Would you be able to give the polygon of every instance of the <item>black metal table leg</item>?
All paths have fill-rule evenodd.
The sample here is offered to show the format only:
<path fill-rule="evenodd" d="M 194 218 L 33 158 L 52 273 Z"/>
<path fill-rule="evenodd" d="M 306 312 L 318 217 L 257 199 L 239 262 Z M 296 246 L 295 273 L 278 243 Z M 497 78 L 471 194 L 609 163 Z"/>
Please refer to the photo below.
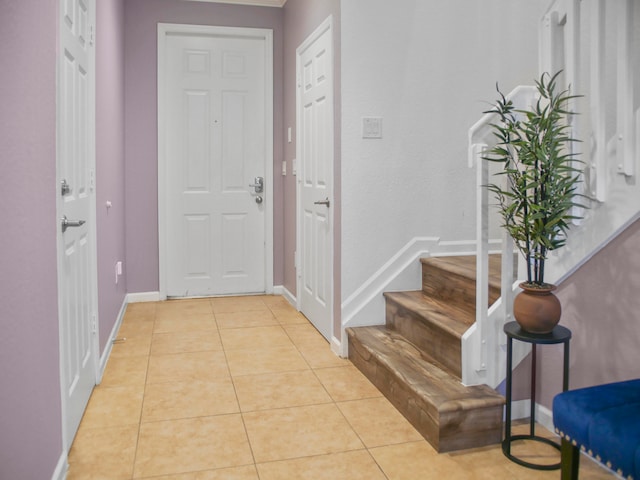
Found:
<path fill-rule="evenodd" d="M 535 412 L 537 364 L 537 344 L 564 344 L 563 391 L 568 390 L 569 376 L 569 343 L 571 336 L 571 330 L 561 326 L 556 326 L 550 334 L 534 334 L 522 330 L 516 322 L 510 322 L 504 325 L 504 330 L 507 337 L 507 361 L 506 384 L 505 425 L 505 437 L 502 443 L 502 449 L 505 456 L 517 464 L 530 468 L 540 470 L 555 470 L 560 469 L 561 463 L 545 465 L 537 464 L 520 459 L 511 453 L 511 444 L 518 440 L 529 440 L 547 444 L 560 451 L 561 446 L 552 440 L 535 434 Z M 513 380 L 512 376 L 513 362 L 513 338 L 521 341 L 532 344 L 531 391 L 530 396 L 531 400 L 529 434 L 523 435 L 512 435 L 511 431 L 512 415 L 512 390 Z"/>

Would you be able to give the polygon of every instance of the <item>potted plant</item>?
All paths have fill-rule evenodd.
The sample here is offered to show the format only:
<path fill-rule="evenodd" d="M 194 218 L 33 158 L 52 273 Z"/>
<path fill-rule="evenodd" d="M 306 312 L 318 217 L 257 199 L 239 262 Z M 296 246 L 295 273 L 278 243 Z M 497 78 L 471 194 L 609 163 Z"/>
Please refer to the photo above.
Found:
<path fill-rule="evenodd" d="M 535 333 L 549 333 L 559 321 L 561 310 L 559 300 L 551 293 L 556 287 L 545 282 L 545 264 L 548 252 L 564 246 L 571 221 L 577 217 L 572 212 L 573 207 L 580 206 L 575 200 L 580 196 L 575 191 L 580 180 L 580 170 L 575 167 L 577 161 L 570 144 L 577 141 L 570 134 L 567 118 L 574 113 L 568 110 L 571 99 L 577 98 L 566 90 L 558 91 L 556 84 L 560 72 L 552 75 L 545 73 L 535 82 L 540 97 L 530 109 L 520 110 L 497 89 L 500 96 L 495 107 L 486 113 L 494 113 L 498 120 L 491 125 L 497 141 L 496 145 L 488 151 L 484 159 L 501 164 L 501 170 L 495 174 L 505 179 L 503 184 L 494 183 L 486 186 L 495 196 L 504 227 L 513 239 L 516 246 L 526 261 L 527 281 L 520 284 L 523 291 L 514 299 L 514 316 L 523 329 Z M 536 313 L 542 313 L 543 317 L 539 321 L 534 319 Z"/>

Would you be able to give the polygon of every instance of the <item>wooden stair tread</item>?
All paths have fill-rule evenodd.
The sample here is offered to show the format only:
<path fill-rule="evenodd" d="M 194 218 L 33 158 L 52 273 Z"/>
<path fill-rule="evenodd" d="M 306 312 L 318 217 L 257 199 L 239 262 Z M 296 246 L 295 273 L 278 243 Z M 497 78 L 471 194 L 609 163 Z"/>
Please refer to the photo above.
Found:
<path fill-rule="evenodd" d="M 385 326 L 347 328 L 350 361 L 367 377 L 438 452 L 445 452 L 478 447 L 500 443 L 502 436 L 502 422 L 504 398 L 486 385 L 463 386 L 457 378 L 426 358 L 423 352 L 400 333 Z"/>
<path fill-rule="evenodd" d="M 432 298 L 420 291 L 407 291 L 403 292 L 384 292 L 385 298 L 394 302 L 406 309 L 414 312 L 428 322 L 434 324 L 454 337 L 461 338 L 468 329 L 475 321 L 475 316 L 466 310 L 457 307 L 457 305 L 437 300 Z"/>
<path fill-rule="evenodd" d="M 394 375 L 399 378 L 414 391 L 421 399 L 435 407 L 440 412 L 446 412 L 492 406 L 503 406 L 504 398 L 486 385 L 478 385 L 467 387 L 461 384 L 459 380 L 424 358 L 419 349 L 409 342 L 401 335 L 381 325 L 373 327 L 359 327 L 347 329 L 350 336 L 356 337 L 361 345 Z"/>
<path fill-rule="evenodd" d="M 491 445 L 501 442 L 504 398 L 487 385 L 464 386 L 461 382 L 462 374 L 462 338 L 476 320 L 476 261 L 474 255 L 422 258 L 422 289 L 417 291 L 385 292 L 386 325 L 379 326 L 347 328 L 349 357 L 355 366 L 373 383 L 438 452 L 443 452 Z M 492 302 L 500 296 L 501 257 L 491 256 L 489 260 L 489 273 L 491 277 L 488 300 Z"/>

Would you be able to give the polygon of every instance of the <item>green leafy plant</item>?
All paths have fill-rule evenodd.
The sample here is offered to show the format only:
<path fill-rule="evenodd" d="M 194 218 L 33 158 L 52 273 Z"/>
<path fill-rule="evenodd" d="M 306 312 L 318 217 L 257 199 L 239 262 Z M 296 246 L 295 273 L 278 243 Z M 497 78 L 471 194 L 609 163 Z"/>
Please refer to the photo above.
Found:
<path fill-rule="evenodd" d="M 502 164 L 501 170 L 495 174 L 505 178 L 504 187 L 495 183 L 487 186 L 497 200 L 504 227 L 525 259 L 527 266 L 527 285 L 533 287 L 547 287 L 544 281 L 545 263 L 549 251 L 564 246 L 571 221 L 578 218 L 572 214 L 572 207 L 582 207 L 576 200 L 581 196 L 575 192 L 580 180 L 580 171 L 576 166 L 577 160 L 571 148 L 571 143 L 578 141 L 571 136 L 567 118 L 575 113 L 568 110 L 568 103 L 578 95 L 570 95 L 569 90 L 556 91 L 556 82 L 561 71 L 552 76 L 545 72 L 535 83 L 540 97 L 530 110 L 516 110 L 511 100 L 507 100 L 497 87 L 500 98 L 494 108 L 484 113 L 495 113 L 500 121 L 490 124 L 498 143 L 482 158 Z"/>

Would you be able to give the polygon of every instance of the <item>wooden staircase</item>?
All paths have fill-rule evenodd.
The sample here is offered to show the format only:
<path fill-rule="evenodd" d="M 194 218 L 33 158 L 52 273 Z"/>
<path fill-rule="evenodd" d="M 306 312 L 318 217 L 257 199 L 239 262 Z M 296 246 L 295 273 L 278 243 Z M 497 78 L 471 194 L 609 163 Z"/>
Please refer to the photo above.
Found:
<path fill-rule="evenodd" d="M 386 293 L 386 326 L 347 328 L 350 359 L 439 452 L 445 452 L 499 443 L 502 437 L 503 397 L 486 385 L 464 386 L 461 382 L 461 339 L 464 333 L 475 321 L 475 257 L 438 257 L 422 259 L 422 291 Z M 500 296 L 500 259 L 491 257 L 490 262 L 490 304 Z"/>

